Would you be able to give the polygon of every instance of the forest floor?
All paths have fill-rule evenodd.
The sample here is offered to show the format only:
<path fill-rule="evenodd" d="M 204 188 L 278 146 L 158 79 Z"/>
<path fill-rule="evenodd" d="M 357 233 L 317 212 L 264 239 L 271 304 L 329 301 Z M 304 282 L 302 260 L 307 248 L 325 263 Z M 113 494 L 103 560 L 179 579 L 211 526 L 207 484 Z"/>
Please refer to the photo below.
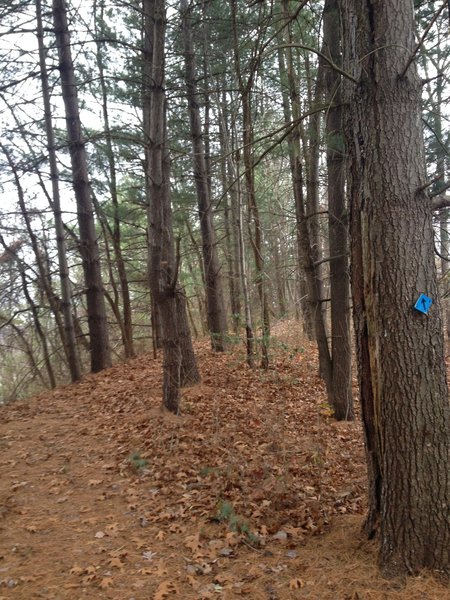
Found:
<path fill-rule="evenodd" d="M 180 417 L 161 412 L 161 363 L 146 354 L 96 375 L 88 375 L 80 382 L 0 408 L 0 599 L 115 599 L 119 600 L 212 599 L 287 600 L 301 598 L 321 600 L 449 599 L 449 590 L 429 573 L 403 581 L 382 580 L 376 568 L 376 542 L 366 540 L 360 531 L 365 508 L 366 480 L 361 424 L 334 422 L 326 403 L 313 349 L 306 344 L 301 349 L 293 323 L 278 324 L 270 371 L 248 370 L 241 348 L 226 354 L 213 356 L 205 342 L 196 346 L 203 383 L 183 391 Z"/>

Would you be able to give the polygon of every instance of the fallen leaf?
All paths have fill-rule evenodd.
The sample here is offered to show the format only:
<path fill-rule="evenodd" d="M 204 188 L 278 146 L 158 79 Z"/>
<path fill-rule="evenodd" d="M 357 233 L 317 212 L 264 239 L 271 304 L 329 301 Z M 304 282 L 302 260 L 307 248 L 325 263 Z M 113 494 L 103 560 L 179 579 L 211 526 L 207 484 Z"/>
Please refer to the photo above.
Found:
<path fill-rule="evenodd" d="M 161 559 L 160 561 L 157 568 L 156 573 L 159 577 L 163 577 L 163 576 L 167 575 L 167 569 L 165 564 Z"/>
<path fill-rule="evenodd" d="M 113 579 L 110 577 L 105 577 L 100 581 L 99 586 L 99 587 L 103 589 L 107 589 L 111 587 L 113 584 Z"/>
<path fill-rule="evenodd" d="M 290 580 L 289 585 L 289 589 L 293 590 L 302 588 L 306 585 L 304 581 L 299 578 L 294 578 Z"/>
<path fill-rule="evenodd" d="M 165 539 L 166 535 L 166 533 L 164 531 L 160 530 L 155 537 L 156 537 L 157 540 L 162 541 Z"/>
<path fill-rule="evenodd" d="M 106 527 L 107 534 L 110 535 L 117 533 L 119 528 L 119 524 L 117 523 L 112 523 Z"/>
<path fill-rule="evenodd" d="M 167 581 L 163 581 L 158 587 L 153 597 L 153 600 L 163 600 L 172 594 L 177 595 L 179 592 L 177 586 L 173 582 Z"/>
<path fill-rule="evenodd" d="M 97 531 L 99 532 L 96 532 L 94 537 L 98 539 L 100 539 L 104 538 L 106 534 L 102 531 Z"/>
<path fill-rule="evenodd" d="M 200 540 L 200 535 L 198 532 L 197 534 L 191 535 L 186 537 L 184 541 L 185 546 L 192 550 L 196 555 L 202 547 L 202 544 Z"/>
<path fill-rule="evenodd" d="M 225 537 L 228 546 L 235 546 L 239 544 L 240 543 L 240 539 L 239 535 L 235 532 L 228 532 Z"/>
<path fill-rule="evenodd" d="M 151 561 L 157 554 L 156 552 L 148 551 L 147 551 L 142 554 L 142 555 L 144 559 Z"/>
<path fill-rule="evenodd" d="M 125 565 L 121 560 L 119 557 L 114 557 L 110 559 L 109 564 L 110 567 L 122 569 Z"/>
<path fill-rule="evenodd" d="M 188 574 L 186 577 L 186 579 L 189 585 L 191 585 L 194 589 L 198 589 L 199 585 L 199 583 L 192 575 Z"/>
<path fill-rule="evenodd" d="M 127 550 L 126 550 L 122 547 L 115 550 L 112 550 L 109 554 L 110 557 L 113 558 L 123 558 L 127 556 L 128 554 Z"/>

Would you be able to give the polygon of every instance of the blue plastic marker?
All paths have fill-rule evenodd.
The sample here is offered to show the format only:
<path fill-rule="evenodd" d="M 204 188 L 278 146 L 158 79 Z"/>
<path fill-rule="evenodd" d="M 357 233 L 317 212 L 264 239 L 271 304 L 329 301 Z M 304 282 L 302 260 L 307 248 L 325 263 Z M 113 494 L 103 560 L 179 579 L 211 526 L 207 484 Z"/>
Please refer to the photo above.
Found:
<path fill-rule="evenodd" d="M 433 300 L 429 297 L 424 294 L 421 294 L 417 300 L 414 306 L 415 309 L 424 314 L 428 314 L 429 311 L 433 302 Z"/>

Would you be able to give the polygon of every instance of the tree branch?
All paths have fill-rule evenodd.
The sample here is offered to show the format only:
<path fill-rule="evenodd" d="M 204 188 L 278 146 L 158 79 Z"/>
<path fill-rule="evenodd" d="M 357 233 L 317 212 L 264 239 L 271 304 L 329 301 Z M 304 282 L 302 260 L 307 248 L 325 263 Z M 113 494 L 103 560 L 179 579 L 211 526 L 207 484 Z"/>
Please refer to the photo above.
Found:
<path fill-rule="evenodd" d="M 326 55 L 320 51 L 315 48 L 306 45 L 300 44 L 294 43 L 296 44 L 283 44 L 275 46 L 271 48 L 267 51 L 266 55 L 274 51 L 285 48 L 296 48 L 305 50 L 314 53 L 322 59 L 335 71 L 351 81 L 356 84 L 360 83 L 357 79 L 350 74 L 345 71 L 337 65 Z"/>
<path fill-rule="evenodd" d="M 443 4 L 435 14 L 426 28 L 408 60 L 400 76 L 401 80 L 404 77 L 408 69 L 412 63 L 418 51 L 422 45 L 427 35 L 437 19 L 441 12 L 445 9 L 448 4 L 448 0 L 444 0 Z"/>

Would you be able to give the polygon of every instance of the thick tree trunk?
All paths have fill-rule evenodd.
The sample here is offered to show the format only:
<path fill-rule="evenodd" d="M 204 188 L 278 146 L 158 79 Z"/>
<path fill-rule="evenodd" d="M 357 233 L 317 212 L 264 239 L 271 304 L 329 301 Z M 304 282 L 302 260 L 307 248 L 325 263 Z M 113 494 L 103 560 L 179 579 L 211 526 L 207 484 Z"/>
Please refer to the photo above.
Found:
<path fill-rule="evenodd" d="M 73 177 L 73 185 L 76 199 L 81 251 L 86 288 L 89 332 L 90 336 L 91 370 L 97 372 L 111 365 L 111 360 L 105 302 L 98 245 L 92 206 L 85 145 L 80 121 L 77 88 L 72 58 L 65 0 L 53 0 L 53 16 L 59 60 L 62 93 L 65 109 L 68 141 Z"/>
<path fill-rule="evenodd" d="M 324 63 L 324 75 L 329 105 L 326 114 L 327 169 L 329 230 L 331 339 L 332 369 L 331 398 L 335 419 L 340 420 L 353 420 L 353 409 L 351 374 L 350 307 L 349 295 L 348 222 L 345 195 L 345 146 L 342 128 L 341 85 L 341 76 Z M 341 45 L 339 0 L 326 0 L 325 4 L 323 25 L 324 31 L 323 45 L 325 54 L 329 56 L 334 64 L 341 65 Z"/>
<path fill-rule="evenodd" d="M 200 223 L 202 238 L 202 250 L 204 266 L 207 306 L 208 324 L 211 337 L 211 346 L 214 351 L 224 351 L 226 347 L 227 326 L 225 306 L 222 286 L 221 269 L 218 257 L 216 236 L 213 222 L 212 207 L 208 177 L 208 173 L 199 107 L 194 54 L 191 26 L 191 17 L 187 0 L 182 0 L 180 4 L 184 45 L 185 76 L 192 145 L 192 154 L 194 177 L 196 188 Z"/>
<path fill-rule="evenodd" d="M 408 0 L 362 3 L 358 0 L 342 0 L 344 69 L 359 82 L 346 81 L 346 125 L 351 213 L 352 286 L 362 407 L 366 438 L 370 493 L 366 530 L 371 535 L 379 531 L 381 540 L 380 563 L 386 575 L 418 572 L 423 566 L 449 573 L 450 526 L 448 507 L 450 503 L 448 461 L 450 416 L 445 371 L 443 336 L 433 251 L 433 233 L 430 201 L 424 188 L 426 182 L 422 133 L 420 123 L 420 83 L 413 64 L 404 72 L 414 46 L 414 19 L 412 3 Z M 412 307 L 422 292 L 434 300 L 429 313 L 424 315 Z"/>

